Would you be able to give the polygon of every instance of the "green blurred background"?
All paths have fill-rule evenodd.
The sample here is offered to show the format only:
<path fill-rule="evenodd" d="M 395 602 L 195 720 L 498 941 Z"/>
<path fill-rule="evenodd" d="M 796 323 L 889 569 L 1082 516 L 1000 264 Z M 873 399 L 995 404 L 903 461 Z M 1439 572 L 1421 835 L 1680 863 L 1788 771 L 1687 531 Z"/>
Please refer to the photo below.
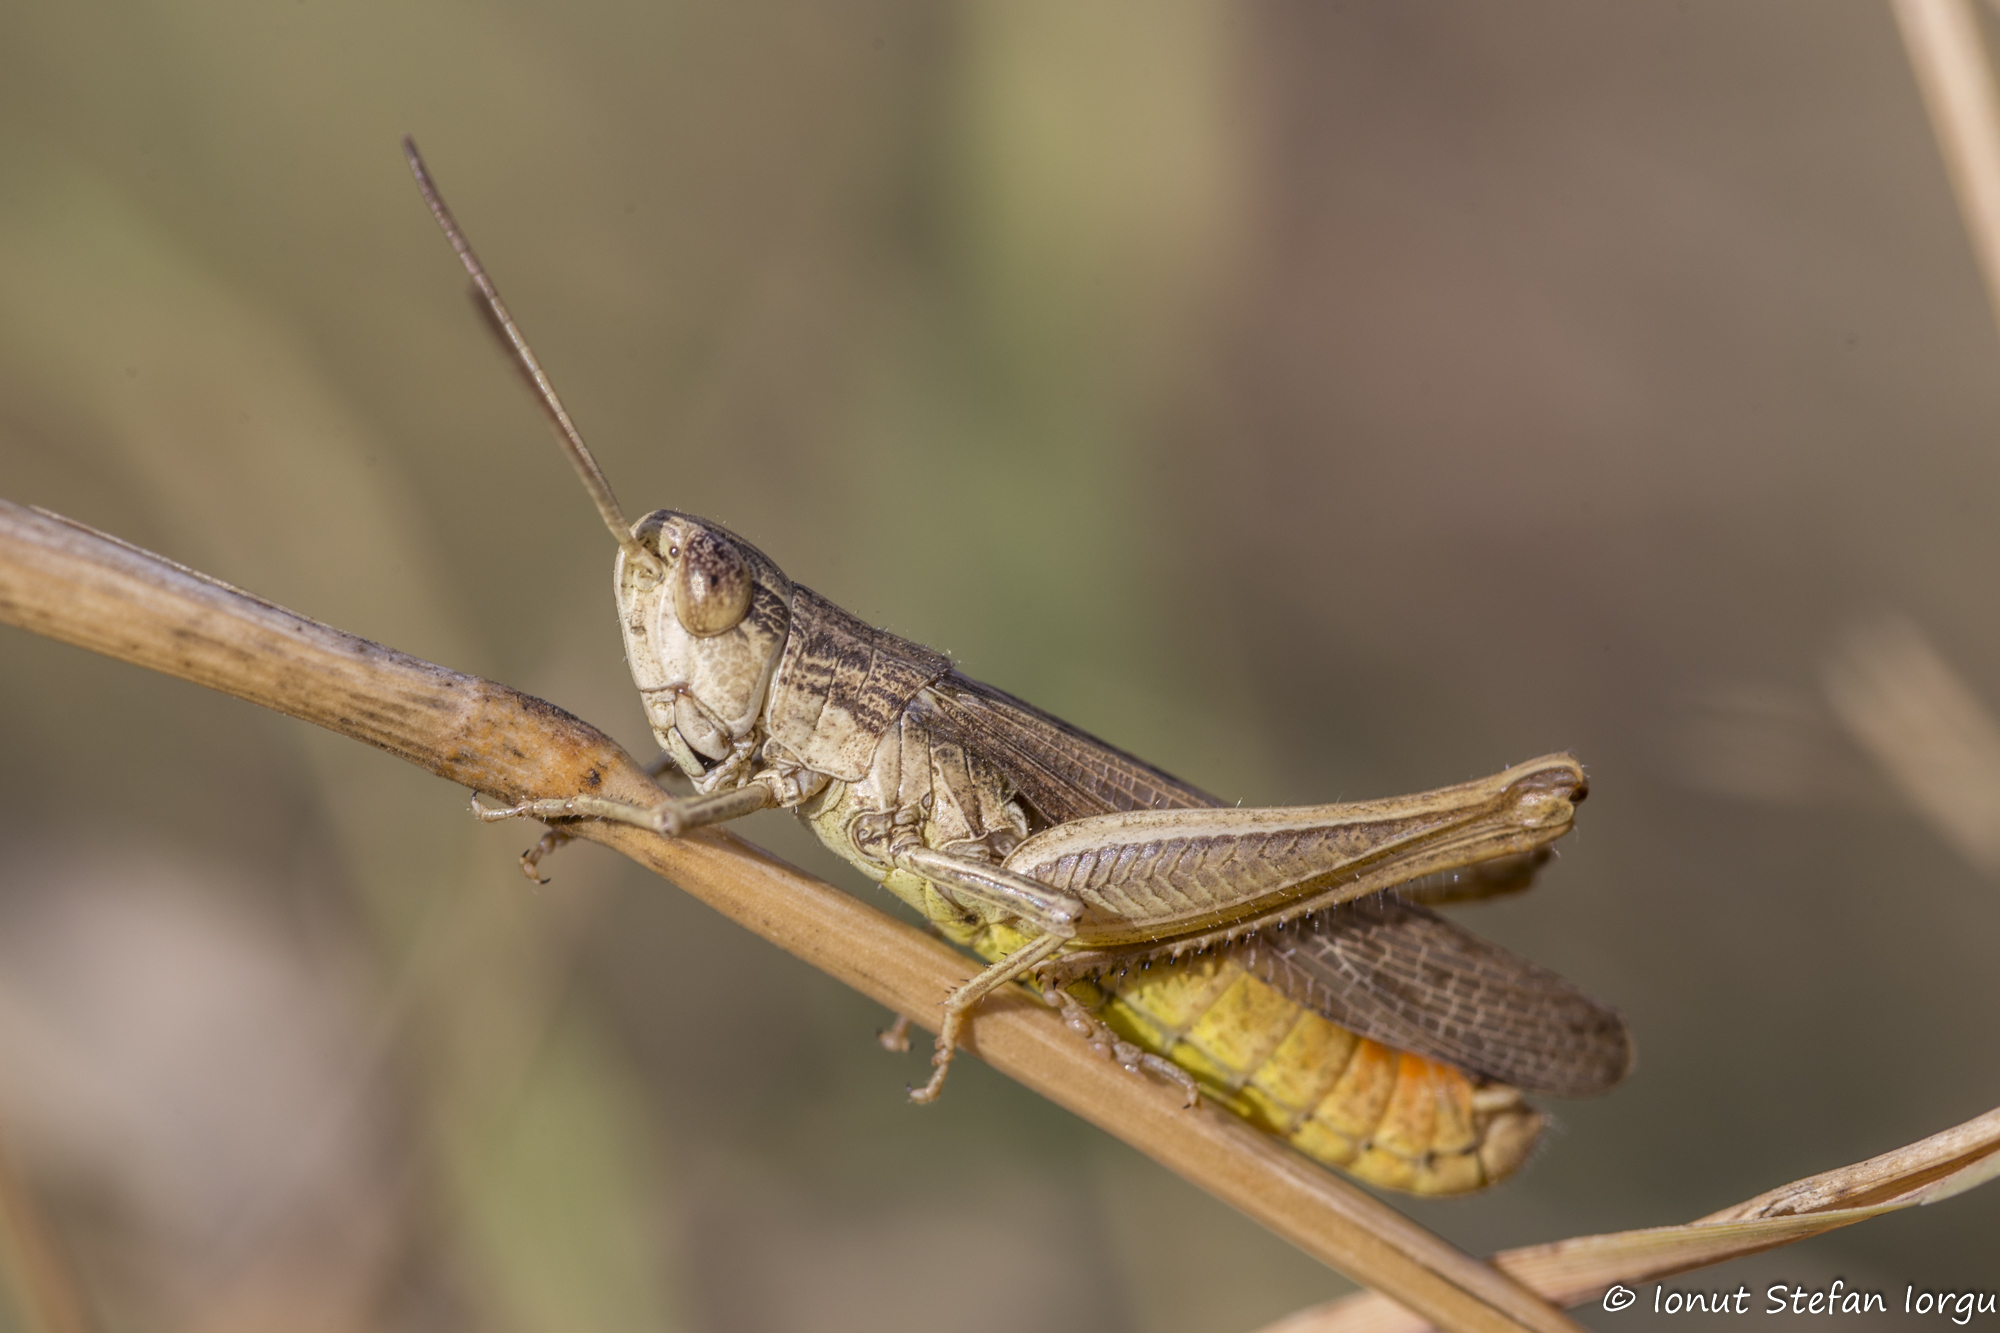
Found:
<path fill-rule="evenodd" d="M 1410 1211 L 1474 1251 L 1692 1218 L 1788 1180 L 1892 1148 L 2000 1104 L 1990 960 L 2000 933 L 2000 645 L 2000 347 L 1889 12 L 1871 3 L 1414 5 L 1157 3 L 534 4 L 70 1 L 0 8 L 0 495 L 53 508 L 359 634 L 547 696 L 651 755 L 610 614 L 610 543 L 471 307 L 395 147 L 413 132 L 633 513 L 666 503 L 723 519 L 834 600 L 1231 799 L 1301 803 L 1423 789 L 1567 747 L 1590 763 L 1595 795 L 1537 893 L 1460 917 L 1622 1007 L 1640 1039 L 1639 1072 L 1601 1102 L 1570 1105 L 1524 1175 L 1485 1196 Z M 1340 1279 L 1181 1182 L 970 1061 L 935 1108 L 903 1102 L 924 1064 L 871 1041 L 887 1015 L 598 848 L 564 850 L 539 889 L 513 867 L 532 830 L 474 827 L 461 791 L 304 725 L 9 630 L 0 635 L 0 1132 L 110 1330 L 1243 1330 L 1346 1289 Z M 1746 1261 L 1679 1286 L 2000 1287 L 1998 1190 Z M 748 831 L 783 854 L 885 902 L 775 814 Z"/>

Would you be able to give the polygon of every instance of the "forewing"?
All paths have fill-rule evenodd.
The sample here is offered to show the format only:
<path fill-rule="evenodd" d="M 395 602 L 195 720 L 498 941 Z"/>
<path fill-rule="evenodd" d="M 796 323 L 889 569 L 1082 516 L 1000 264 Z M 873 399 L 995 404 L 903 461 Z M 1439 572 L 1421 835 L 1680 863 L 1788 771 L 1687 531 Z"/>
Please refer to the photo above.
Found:
<path fill-rule="evenodd" d="M 1345 903 L 1282 930 L 1266 930 L 1228 946 L 1248 969 L 1299 1003 L 1344 1027 L 1391 1046 L 1432 1057 L 1531 1092 L 1566 1097 L 1588 1096 L 1614 1087 L 1631 1069 L 1635 1051 L 1621 1016 L 1593 1000 L 1558 975 L 1493 945 L 1418 905 L 1390 894 Z"/>
<path fill-rule="evenodd" d="M 931 686 L 920 699 L 934 727 L 1003 768 L 1025 802 L 1051 826 L 1094 815 L 1135 810 L 1212 807 L 1223 802 L 1012 696 L 954 671 Z"/>
<path fill-rule="evenodd" d="M 1106 946 L 1174 937 L 1192 943 L 1217 931 L 1232 935 L 1416 880 L 1505 856 L 1524 857 L 1566 833 L 1585 781 L 1574 758 L 1555 754 L 1494 775 L 1421 794 L 1326 805 L 1265 808 L 1141 809 L 1082 817 L 1036 832 L 1008 853 L 1005 866 L 1082 900 L 1088 910 L 1074 924 L 1079 945 Z"/>

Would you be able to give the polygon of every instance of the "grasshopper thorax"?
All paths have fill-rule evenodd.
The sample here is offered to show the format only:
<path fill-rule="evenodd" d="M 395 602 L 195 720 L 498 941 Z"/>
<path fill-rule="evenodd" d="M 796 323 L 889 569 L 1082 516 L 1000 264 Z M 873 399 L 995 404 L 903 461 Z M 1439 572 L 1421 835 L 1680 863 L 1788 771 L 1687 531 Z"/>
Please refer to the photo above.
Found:
<path fill-rule="evenodd" d="M 628 662 L 657 740 L 700 789 L 708 790 L 740 775 L 760 739 L 759 730 L 773 673 L 786 643 L 794 588 L 768 556 L 719 525 L 678 511 L 657 510 L 631 528 L 638 549 L 622 549 L 616 564 L 615 585 Z"/>

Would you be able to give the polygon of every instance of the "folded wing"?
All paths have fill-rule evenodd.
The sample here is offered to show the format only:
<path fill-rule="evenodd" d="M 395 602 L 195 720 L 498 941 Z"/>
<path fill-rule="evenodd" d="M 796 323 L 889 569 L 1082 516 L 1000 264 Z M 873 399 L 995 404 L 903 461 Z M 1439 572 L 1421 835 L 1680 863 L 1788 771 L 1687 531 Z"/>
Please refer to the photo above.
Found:
<path fill-rule="evenodd" d="M 1421 907 L 1390 894 L 1342 904 L 1282 930 L 1265 930 L 1225 947 L 1250 971 L 1295 1001 L 1335 1022 L 1384 1044 L 1426 1055 L 1531 1092 L 1564 1097 L 1592 1096 L 1619 1083 L 1632 1068 L 1635 1051 L 1623 1019 L 1556 974 L 1500 948 Z"/>
<path fill-rule="evenodd" d="M 1014 783 L 1022 800 L 1049 826 L 1105 813 L 1152 809 L 1214 807 L 1223 802 L 1106 743 L 1002 691 L 952 672 L 921 694 L 915 704 L 938 730 L 1001 767 Z"/>

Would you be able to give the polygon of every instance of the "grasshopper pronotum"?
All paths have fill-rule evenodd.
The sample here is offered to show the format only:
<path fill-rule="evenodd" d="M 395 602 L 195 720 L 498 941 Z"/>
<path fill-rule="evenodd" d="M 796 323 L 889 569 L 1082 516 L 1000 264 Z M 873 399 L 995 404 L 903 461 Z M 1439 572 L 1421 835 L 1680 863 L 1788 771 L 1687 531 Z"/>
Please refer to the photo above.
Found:
<path fill-rule="evenodd" d="M 944 655 L 870 626 L 785 575 L 766 555 L 715 523 L 667 509 L 630 522 L 407 139 L 408 162 L 511 355 L 530 382 L 619 547 L 614 583 L 628 660 L 656 739 L 697 793 L 641 807 L 588 796 L 478 811 L 482 818 L 612 819 L 672 834 L 775 806 L 796 811 L 828 846 L 992 964 L 945 1000 L 931 1079 L 911 1097 L 925 1103 L 940 1092 L 962 1026 L 981 999 L 1012 980 L 1031 981 L 1131 1069 L 1148 1068 L 1208 1094 L 1315 1157 L 1376 1183 L 1432 1195 L 1479 1189 L 1523 1162 L 1543 1122 L 1518 1089 L 1575 1097 L 1608 1089 L 1629 1071 L 1633 1050 L 1622 1020 L 1555 975 L 1462 931 L 1421 904 L 1524 888 L 1588 789 L 1581 766 L 1569 755 L 1546 756 L 1482 780 L 1406 797 L 1310 807 L 1235 809 L 1005 693 L 958 674 Z"/>

